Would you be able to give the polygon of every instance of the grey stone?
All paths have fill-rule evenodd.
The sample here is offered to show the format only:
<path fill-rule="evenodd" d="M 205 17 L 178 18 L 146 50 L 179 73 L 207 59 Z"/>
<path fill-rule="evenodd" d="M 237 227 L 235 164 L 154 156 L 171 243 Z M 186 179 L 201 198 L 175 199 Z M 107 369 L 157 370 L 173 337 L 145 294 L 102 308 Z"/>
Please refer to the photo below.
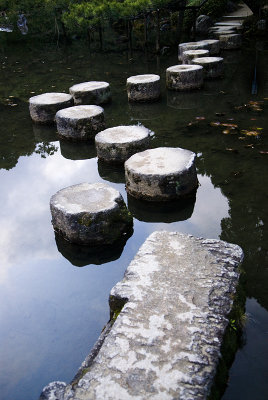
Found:
<path fill-rule="evenodd" d="M 104 111 L 102 107 L 94 105 L 81 105 L 77 106 L 71 107 L 58 111 L 56 114 L 56 121 L 58 133 L 61 138 L 66 139 L 77 141 L 86 140 L 94 140 L 96 134 L 105 128 Z"/>
<path fill-rule="evenodd" d="M 74 85 L 68 89 L 70 93 L 74 99 L 74 104 L 76 105 L 89 104 L 87 105 L 93 104 L 98 105 L 108 103 L 111 99 L 111 94 L 110 87 L 109 83 L 100 81 L 90 81 Z"/>
<path fill-rule="evenodd" d="M 135 198 L 151 201 L 168 201 L 182 198 L 195 194 L 198 184 L 195 165 L 195 153 L 181 148 L 160 147 L 137 153 L 128 159 L 125 163 L 126 191 Z"/>
<path fill-rule="evenodd" d="M 223 57 L 199 57 L 201 58 L 196 58 L 193 60 L 193 64 L 202 66 L 203 67 L 204 77 L 206 79 L 213 79 L 215 78 L 222 77 L 224 73 Z"/>
<path fill-rule="evenodd" d="M 50 206 L 52 217 L 52 224 L 55 230 L 72 243 L 93 245 L 110 244 L 121 238 L 132 226 L 132 217 L 128 211 L 121 195 L 118 191 L 106 184 L 100 183 L 91 184 L 87 183 L 81 183 L 81 184 L 70 186 L 59 191 L 51 197 Z"/>
<path fill-rule="evenodd" d="M 168 89 L 181 91 L 197 89 L 201 88 L 203 85 L 203 67 L 196 65 L 175 65 L 167 68 L 166 73 L 166 85 Z"/>
<path fill-rule="evenodd" d="M 240 34 L 221 34 L 219 37 L 221 49 L 229 50 L 238 49 L 242 46 L 242 35 Z"/>
<path fill-rule="evenodd" d="M 209 16 L 205 15 L 199 15 L 196 20 L 196 32 L 200 34 L 205 34 L 207 33 L 209 28 L 213 25 L 213 21 L 212 20 Z"/>
<path fill-rule="evenodd" d="M 187 50 L 198 50 L 203 49 L 207 50 L 209 49 L 207 44 L 202 41 L 198 41 L 200 42 L 190 42 L 180 43 L 178 47 L 178 60 L 181 61 L 183 52 Z"/>
<path fill-rule="evenodd" d="M 208 46 L 209 53 L 211 56 L 216 55 L 218 55 L 220 52 L 220 41 L 216 39 L 207 39 L 200 41 Z"/>
<path fill-rule="evenodd" d="M 119 126 L 107 129 L 103 131 L 98 133 L 95 138 L 95 142 L 96 146 L 97 154 L 100 159 L 109 162 L 116 162 L 121 163 L 127 160 L 131 156 L 136 153 L 144 150 L 149 147 L 150 139 L 150 131 L 143 126 L 139 125 L 134 125 L 130 126 Z"/>
<path fill-rule="evenodd" d="M 160 96 L 160 76 L 153 74 L 146 74 L 142 75 L 139 75 L 128 77 L 126 86 L 127 88 L 128 100 L 134 102 L 149 102 L 158 100 Z"/>
<path fill-rule="evenodd" d="M 204 57 L 209 56 L 209 51 L 207 50 L 186 50 L 188 51 L 184 51 L 182 55 L 182 63 L 185 64 L 192 64 L 193 59 L 200 57 Z"/>
<path fill-rule="evenodd" d="M 40 95 L 34 96 L 29 99 L 29 107 L 30 115 L 33 121 L 40 123 L 48 124 L 54 122 L 57 111 L 71 106 L 73 105 L 73 99 L 71 95 L 64 93 L 57 93 L 51 92 L 53 93 L 45 93 Z"/>
<path fill-rule="evenodd" d="M 123 307 L 94 359 L 90 361 L 89 366 L 77 381 L 65 388 L 63 400 L 141 400 L 145 399 L 160 400 L 189 400 L 206 399 L 209 394 L 220 356 L 220 350 L 225 329 L 228 324 L 228 315 L 231 309 L 239 277 L 238 268 L 243 258 L 241 247 L 218 240 L 206 240 L 179 233 L 162 231 L 153 233 L 142 246 L 134 259 L 127 268 L 124 278 L 111 290 L 110 301 L 111 311 L 117 313 Z M 53 396 L 45 399 L 52 400 Z"/>

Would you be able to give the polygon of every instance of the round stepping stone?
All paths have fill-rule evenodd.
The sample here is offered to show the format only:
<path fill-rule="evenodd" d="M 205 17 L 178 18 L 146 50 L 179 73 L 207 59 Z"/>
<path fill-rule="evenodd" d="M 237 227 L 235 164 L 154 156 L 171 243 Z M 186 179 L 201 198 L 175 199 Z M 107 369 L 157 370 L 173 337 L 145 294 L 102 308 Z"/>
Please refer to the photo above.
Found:
<path fill-rule="evenodd" d="M 204 43 L 208 45 L 208 48 L 210 56 L 218 55 L 220 52 L 220 41 L 216 39 L 206 39 L 199 42 Z"/>
<path fill-rule="evenodd" d="M 137 126 L 119 126 L 107 129 L 101 132 L 96 135 L 95 140 L 97 155 L 101 160 L 108 162 L 116 162 L 121 163 L 127 160 L 131 156 L 136 153 L 146 149 L 149 145 L 150 139 L 150 131 L 143 126 L 135 125 Z"/>
<path fill-rule="evenodd" d="M 200 50 L 205 49 L 203 50 L 208 50 L 208 45 L 202 41 L 198 41 L 200 42 L 192 42 L 180 43 L 178 47 L 178 57 L 179 61 L 181 61 L 183 52 L 189 50 Z"/>
<path fill-rule="evenodd" d="M 110 244 L 121 238 L 122 235 L 126 234 L 131 227 L 133 222 L 132 217 L 127 208 L 121 195 L 118 191 L 106 184 L 100 183 L 88 184 L 90 183 L 81 183 L 81 184 L 70 186 L 59 191 L 51 197 L 50 206 L 52 217 L 52 224 L 55 230 L 72 243 L 93 245 Z"/>
<path fill-rule="evenodd" d="M 180 90 L 182 91 L 187 90 L 198 89 L 202 87 L 203 83 L 203 67 L 196 65 L 176 65 L 169 67 L 166 71 L 166 85 L 168 89 L 173 90 Z"/>
<path fill-rule="evenodd" d="M 231 50 L 234 49 L 239 49 L 242 45 L 242 35 L 240 34 L 221 34 L 219 37 L 221 49 Z"/>
<path fill-rule="evenodd" d="M 137 153 L 128 159 L 125 163 L 126 189 L 129 194 L 136 198 L 151 201 L 167 201 L 181 198 L 195 194 L 198 183 L 195 165 L 195 153 L 181 148 L 169 148 L 162 147 L 154 149 L 146 150 L 140 153 Z"/>
<path fill-rule="evenodd" d="M 70 93 L 73 96 L 75 105 L 90 104 L 94 104 L 98 105 L 100 104 L 104 104 L 110 101 L 111 97 L 110 85 L 106 82 L 96 81 L 89 81 L 91 82 L 86 82 L 74 85 L 68 89 Z"/>
<path fill-rule="evenodd" d="M 203 57 L 209 56 L 209 51 L 207 50 L 186 50 L 188 51 L 184 51 L 182 55 L 182 63 L 185 64 L 192 64 L 192 61 L 194 58 Z"/>
<path fill-rule="evenodd" d="M 55 115 L 59 109 L 63 109 L 69 107 L 73 105 L 73 99 L 70 94 L 62 93 L 57 93 L 51 92 L 53 93 L 45 93 L 40 95 L 34 96 L 29 99 L 29 107 L 30 115 L 33 121 L 46 124 L 49 123 L 53 123 L 55 119 Z"/>
<path fill-rule="evenodd" d="M 127 85 L 126 83 L 128 98 L 129 101 L 137 102 L 141 102 L 154 101 L 158 100 L 160 96 L 160 76 L 153 74 L 146 74 L 144 75 L 140 75 L 132 76 L 127 79 Z"/>
<path fill-rule="evenodd" d="M 105 128 L 104 115 L 104 111 L 102 107 L 94 105 L 81 105 L 64 109 L 57 112 L 56 117 L 57 129 L 60 137 L 65 139 L 74 140 L 92 140 L 98 132 Z"/>
<path fill-rule="evenodd" d="M 206 79 L 210 79 L 217 78 L 223 76 L 224 71 L 223 58 L 221 57 L 202 57 L 200 58 L 196 58 L 193 60 L 193 64 L 202 66 L 203 68 L 204 74 L 204 78 Z"/>

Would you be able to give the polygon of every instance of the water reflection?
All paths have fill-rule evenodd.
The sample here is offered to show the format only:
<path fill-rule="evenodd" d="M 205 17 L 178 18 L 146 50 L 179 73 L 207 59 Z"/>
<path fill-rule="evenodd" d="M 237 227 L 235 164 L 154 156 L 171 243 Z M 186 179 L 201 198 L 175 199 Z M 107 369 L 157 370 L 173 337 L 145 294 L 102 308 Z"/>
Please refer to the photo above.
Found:
<path fill-rule="evenodd" d="M 167 106 L 173 108 L 180 110 L 191 109 L 197 108 L 200 104 L 200 101 L 199 96 L 196 95 L 196 92 L 179 92 L 168 90 L 167 93 Z"/>
<path fill-rule="evenodd" d="M 60 150 L 63 157 L 70 160 L 84 160 L 94 158 L 96 157 L 96 151 L 94 143 L 90 142 L 82 143 L 73 142 L 61 140 L 59 141 L 60 145 Z"/>
<path fill-rule="evenodd" d="M 117 260 L 121 255 L 127 241 L 133 234 L 133 229 L 131 228 L 127 234 L 123 235 L 121 239 L 115 243 L 111 245 L 105 245 L 94 247 L 84 245 L 84 246 L 68 242 L 62 236 L 55 232 L 55 239 L 58 251 L 73 265 L 77 267 L 82 267 L 86 266 L 90 264 L 101 265 L 113 261 Z"/>
<path fill-rule="evenodd" d="M 116 183 L 125 183 L 125 175 L 124 164 L 115 164 L 107 163 L 99 159 L 98 160 L 98 170 L 100 177 L 104 179 L 105 180 Z"/>
<path fill-rule="evenodd" d="M 32 127 L 34 135 L 34 137 L 37 143 L 42 142 L 53 142 L 58 141 L 58 137 L 57 133 L 56 126 L 49 126 L 38 124 L 33 124 Z"/>
<path fill-rule="evenodd" d="M 128 207 L 133 216 L 137 219 L 141 221 L 148 222 L 161 222 L 168 223 L 181 221 L 185 221 L 191 217 L 193 213 L 196 200 L 196 195 L 186 200 L 167 202 L 148 202 L 136 199 L 133 197 L 128 195 Z"/>

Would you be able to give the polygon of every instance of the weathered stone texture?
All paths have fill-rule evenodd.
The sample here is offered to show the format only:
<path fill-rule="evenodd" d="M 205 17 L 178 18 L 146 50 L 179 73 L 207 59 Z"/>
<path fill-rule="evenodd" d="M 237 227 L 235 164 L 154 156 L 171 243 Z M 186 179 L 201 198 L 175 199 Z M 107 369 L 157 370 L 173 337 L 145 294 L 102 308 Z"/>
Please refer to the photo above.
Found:
<path fill-rule="evenodd" d="M 127 79 L 126 88 L 127 88 L 128 100 L 132 102 L 150 102 L 158 100 L 160 96 L 160 76 L 153 74 L 146 74 L 142 75 L 131 76 Z"/>
<path fill-rule="evenodd" d="M 52 224 L 55 230 L 72 243 L 96 245 L 112 243 L 125 234 L 132 225 L 132 218 L 126 207 L 123 199 L 120 193 L 109 185 L 102 183 L 88 184 L 90 183 L 83 183 L 62 189 L 52 196 L 50 202 L 50 206 L 52 217 Z"/>
<path fill-rule="evenodd" d="M 118 311 L 118 307 L 124 305 L 112 328 L 106 337 L 96 357 L 88 363 L 89 367 L 82 378 L 72 386 L 67 386 L 64 391 L 64 395 L 60 394 L 57 400 L 142 400 L 146 399 L 163 400 L 205 400 L 209 394 L 220 355 L 221 344 L 239 277 L 238 267 L 242 260 L 243 253 L 240 247 L 217 240 L 205 240 L 188 235 L 163 231 L 153 233 L 142 246 L 136 256 L 127 269 L 124 278 L 111 290 L 110 305 L 112 311 Z M 45 397 L 50 400 L 55 397 Z"/>
<path fill-rule="evenodd" d="M 224 69 L 223 58 L 221 57 L 199 57 L 201 58 L 196 58 L 192 61 L 194 65 L 199 65 L 203 67 L 204 78 L 207 79 L 212 79 L 220 77 L 222 77 L 224 73 Z"/>
<path fill-rule="evenodd" d="M 75 105 L 87 104 L 88 105 L 94 105 L 105 104 L 111 100 L 111 92 L 109 83 L 101 81 L 90 81 L 74 85 L 68 89 L 70 93 L 73 96 Z"/>
<path fill-rule="evenodd" d="M 45 93 L 40 95 L 34 96 L 29 99 L 29 107 L 30 115 L 33 121 L 38 123 L 45 124 L 49 124 L 54 122 L 57 111 L 71 106 L 73 105 L 73 99 L 71 95 L 64 93 L 60 93 L 52 92 L 50 93 Z"/>
<path fill-rule="evenodd" d="M 126 191 L 135 198 L 151 201 L 167 201 L 179 199 L 195 194 L 198 184 L 195 163 L 195 153 L 188 150 L 179 148 L 160 147 L 137 153 L 128 159 L 125 163 Z"/>
<path fill-rule="evenodd" d="M 189 90 L 198 89 L 203 86 L 203 67 L 196 65 L 175 65 L 167 68 L 166 73 L 166 85 L 168 89 L 172 90 L 185 91 Z"/>

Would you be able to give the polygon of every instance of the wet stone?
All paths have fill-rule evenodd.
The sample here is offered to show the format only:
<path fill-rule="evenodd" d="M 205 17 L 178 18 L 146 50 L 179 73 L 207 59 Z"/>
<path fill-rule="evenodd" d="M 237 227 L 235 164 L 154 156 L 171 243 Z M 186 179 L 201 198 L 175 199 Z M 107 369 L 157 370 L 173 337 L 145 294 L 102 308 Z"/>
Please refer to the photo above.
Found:
<path fill-rule="evenodd" d="M 57 129 L 60 137 L 64 139 L 72 140 L 76 141 L 85 140 L 94 140 L 96 134 L 105 128 L 104 111 L 102 107 L 94 105 L 82 105 L 71 107 L 58 111 L 56 115 L 56 119 Z"/>
<path fill-rule="evenodd" d="M 155 149 L 146 150 L 140 153 L 136 153 L 125 162 L 125 167 L 126 189 L 128 194 L 136 198 L 148 201 L 167 201 L 189 197 L 195 195 L 198 183 L 195 165 L 195 153 L 185 149 L 177 148 L 160 147 Z"/>
<path fill-rule="evenodd" d="M 200 89 L 203 85 L 203 67 L 198 65 L 175 65 L 167 68 L 166 73 L 166 85 L 168 89 L 173 90 L 183 91 L 196 89 Z"/>
<path fill-rule="evenodd" d="M 127 233 L 132 226 L 132 217 L 128 211 L 121 195 L 118 191 L 106 184 L 100 183 L 91 184 L 87 183 L 83 183 L 65 188 L 53 195 L 50 201 L 50 206 L 52 217 L 52 224 L 55 231 L 72 243 L 93 245 L 110 244 L 121 238 L 125 234 Z"/>
<path fill-rule="evenodd" d="M 132 102 L 149 102 L 158 100 L 160 96 L 160 76 L 153 74 L 146 74 L 140 75 L 132 76 L 127 79 L 127 85 L 126 83 L 127 90 L 128 100 Z"/>
<path fill-rule="evenodd" d="M 95 141 L 97 153 L 98 158 L 107 162 L 113 162 L 122 163 L 135 153 L 145 150 L 149 147 L 150 139 L 150 131 L 143 126 L 139 125 L 135 125 L 131 126 L 119 126 L 107 129 L 101 132 L 96 135 Z"/>
<path fill-rule="evenodd" d="M 240 34 L 221 34 L 219 37 L 221 49 L 228 50 L 239 49 L 242 45 L 242 35 Z"/>
<path fill-rule="evenodd" d="M 50 386 L 51 396 L 42 397 L 42 400 L 96 400 L 111 399 L 115 400 L 172 399 L 188 400 L 207 399 L 221 355 L 220 351 L 224 333 L 228 323 L 228 315 L 231 309 L 239 277 L 238 268 L 243 258 L 241 247 L 211 238 L 206 240 L 175 232 L 156 231 L 148 237 L 128 267 L 122 280 L 110 291 L 110 312 L 118 315 L 109 332 L 97 342 L 98 350 L 84 361 L 80 370 L 80 377 L 76 382 L 65 387 L 61 384 L 57 393 L 57 382 Z"/>
<path fill-rule="evenodd" d="M 185 64 L 192 64 L 193 59 L 200 57 L 204 57 L 209 56 L 209 51 L 207 50 L 186 50 L 188 51 L 184 51 L 182 55 L 182 63 Z"/>
<path fill-rule="evenodd" d="M 212 79 L 216 78 L 221 77 L 223 76 L 224 72 L 223 58 L 219 57 L 199 57 L 201 58 L 196 58 L 193 60 L 193 64 L 202 66 L 203 67 L 204 77 L 206 79 Z"/>
<path fill-rule="evenodd" d="M 111 99 L 111 94 L 110 87 L 109 83 L 100 81 L 90 81 L 74 85 L 68 89 L 70 93 L 73 96 L 75 105 L 88 105 L 93 104 L 98 105 L 108 103 Z"/>
<path fill-rule="evenodd" d="M 34 96 L 29 99 L 29 107 L 30 115 L 33 121 L 38 123 L 49 124 L 54 122 L 56 113 L 60 110 L 69 107 L 73 105 L 73 99 L 71 95 L 64 93 L 57 93 L 51 92 L 53 93 L 45 93 L 40 95 Z"/>

